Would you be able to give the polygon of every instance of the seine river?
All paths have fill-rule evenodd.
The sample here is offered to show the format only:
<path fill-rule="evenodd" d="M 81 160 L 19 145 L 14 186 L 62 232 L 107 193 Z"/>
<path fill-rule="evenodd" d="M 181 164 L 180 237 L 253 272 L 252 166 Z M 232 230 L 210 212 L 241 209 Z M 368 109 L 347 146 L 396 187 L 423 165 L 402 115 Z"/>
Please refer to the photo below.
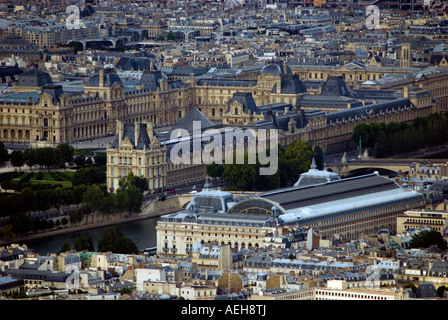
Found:
<path fill-rule="evenodd" d="M 70 244 L 70 248 L 73 249 L 75 239 L 80 236 L 91 237 L 94 243 L 94 249 L 97 251 L 98 241 L 101 237 L 101 233 L 105 227 L 97 228 L 80 231 L 52 236 L 23 242 L 29 247 L 33 249 L 41 255 L 46 255 L 50 253 L 58 253 L 60 250 L 64 242 L 68 242 Z M 133 240 L 140 250 L 149 247 L 154 247 L 157 245 L 156 240 L 156 232 L 155 228 L 157 223 L 158 218 L 149 218 L 147 219 L 139 220 L 123 223 L 120 224 L 123 234 Z"/>

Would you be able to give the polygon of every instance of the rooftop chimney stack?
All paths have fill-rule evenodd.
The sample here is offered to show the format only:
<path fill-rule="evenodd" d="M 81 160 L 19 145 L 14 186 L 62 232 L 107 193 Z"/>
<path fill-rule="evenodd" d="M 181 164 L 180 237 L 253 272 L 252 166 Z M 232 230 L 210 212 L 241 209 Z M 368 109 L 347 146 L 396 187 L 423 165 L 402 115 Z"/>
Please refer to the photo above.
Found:
<path fill-rule="evenodd" d="M 104 87 L 104 73 L 103 69 L 100 69 L 99 72 L 99 87 Z"/>

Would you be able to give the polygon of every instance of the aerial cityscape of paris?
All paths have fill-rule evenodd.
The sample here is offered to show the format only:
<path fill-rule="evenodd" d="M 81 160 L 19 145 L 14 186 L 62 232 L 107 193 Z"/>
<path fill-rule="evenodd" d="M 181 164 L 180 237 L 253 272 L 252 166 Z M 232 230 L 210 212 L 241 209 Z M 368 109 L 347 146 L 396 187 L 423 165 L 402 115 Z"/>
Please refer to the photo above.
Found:
<path fill-rule="evenodd" d="M 274 317 L 273 301 L 290 306 L 291 301 L 338 300 L 347 302 L 448 300 L 448 0 L 0 0 L 0 301 L 52 301 L 52 306 L 69 301 L 148 301 L 164 301 L 174 316 L 241 316 Z"/>

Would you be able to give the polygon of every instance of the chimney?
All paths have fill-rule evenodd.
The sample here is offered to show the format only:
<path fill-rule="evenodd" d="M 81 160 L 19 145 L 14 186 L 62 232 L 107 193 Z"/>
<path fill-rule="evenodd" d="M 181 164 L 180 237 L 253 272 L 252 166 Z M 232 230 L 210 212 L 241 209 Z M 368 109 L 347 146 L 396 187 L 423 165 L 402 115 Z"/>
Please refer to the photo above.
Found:
<path fill-rule="evenodd" d="M 104 87 L 104 73 L 103 69 L 100 69 L 99 72 L 99 87 Z"/>
<path fill-rule="evenodd" d="M 118 143 L 120 143 L 123 138 L 123 124 L 121 120 L 116 120 L 116 131 L 118 135 Z"/>
<path fill-rule="evenodd" d="M 141 126 L 140 122 L 136 122 L 138 123 L 134 123 L 134 146 L 136 147 L 138 145 L 138 141 L 140 134 L 140 124 Z"/>
<path fill-rule="evenodd" d="M 149 121 L 144 121 L 143 123 L 147 124 L 146 125 L 146 127 L 147 133 L 150 139 L 153 137 L 153 123 Z"/>
<path fill-rule="evenodd" d="M 409 91 L 408 86 L 404 86 L 403 89 L 403 94 L 404 98 L 408 98 L 409 96 Z"/>

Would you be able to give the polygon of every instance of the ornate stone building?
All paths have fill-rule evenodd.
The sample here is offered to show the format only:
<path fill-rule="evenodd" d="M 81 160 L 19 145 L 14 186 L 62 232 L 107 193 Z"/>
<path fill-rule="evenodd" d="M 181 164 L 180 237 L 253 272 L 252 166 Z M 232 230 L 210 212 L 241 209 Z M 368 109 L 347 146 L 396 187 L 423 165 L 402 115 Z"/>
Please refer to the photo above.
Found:
<path fill-rule="evenodd" d="M 119 186 L 120 179 L 125 178 L 132 172 L 136 176 L 143 177 L 148 180 L 149 188 L 152 190 L 165 187 L 167 173 L 166 169 L 167 157 L 166 146 L 161 145 L 159 139 L 155 136 L 151 122 L 125 123 L 117 120 L 117 134 L 111 146 L 107 148 L 107 187 L 110 192 L 116 191 Z"/>
<path fill-rule="evenodd" d="M 157 233 L 157 252 L 169 255 L 192 255 L 197 244 L 217 243 L 223 245 L 230 245 L 231 248 L 249 248 L 264 247 L 265 237 L 270 234 L 274 234 L 277 227 L 277 218 L 269 214 L 265 215 L 243 214 L 225 214 L 236 202 L 231 193 L 215 190 L 204 189 L 203 191 L 197 193 L 184 211 L 163 216 L 159 220 L 156 227 Z"/>
<path fill-rule="evenodd" d="M 151 121 L 155 128 L 171 127 L 194 108 L 216 124 L 273 128 L 280 129 L 279 136 L 282 144 L 286 145 L 297 138 L 325 148 L 327 153 L 346 151 L 353 147 L 349 138 L 356 123 L 366 122 L 412 121 L 416 117 L 448 109 L 448 72 L 437 69 L 426 70 L 412 77 L 384 79 L 367 82 L 357 89 L 348 89 L 342 76 L 331 76 L 332 72 L 325 70 L 326 80 L 317 94 L 310 94 L 306 86 L 314 86 L 306 83 L 286 65 L 269 64 L 261 69 L 257 78 L 234 78 L 214 77 L 196 79 L 192 76 L 183 80 L 171 80 L 151 65 L 151 70 L 146 70 L 137 84 L 123 82 L 117 74 L 109 70 L 100 70 L 88 79 L 74 93 L 64 82 L 54 83 L 47 73 L 32 69 L 23 73 L 13 88 L 13 92 L 0 97 L 0 140 L 7 142 L 21 142 L 50 141 L 55 144 L 68 143 L 113 135 L 116 131 L 116 119 L 125 122 Z"/>
<path fill-rule="evenodd" d="M 160 254 L 173 255 L 191 255 L 197 243 L 217 243 L 221 245 L 229 245 L 234 249 L 253 248 L 261 248 L 274 245 L 273 241 L 293 241 L 294 229 L 300 226 L 314 228 L 323 239 L 330 239 L 335 236 L 345 239 L 358 239 L 362 234 L 371 235 L 382 229 L 387 229 L 394 233 L 397 229 L 397 217 L 407 210 L 424 207 L 426 203 L 424 195 L 416 191 L 406 191 L 394 182 L 375 173 L 359 177 L 335 180 L 314 185 L 300 186 L 273 191 L 236 201 L 231 193 L 215 190 L 206 189 L 196 194 L 184 210 L 162 216 L 157 222 L 157 250 Z"/>

